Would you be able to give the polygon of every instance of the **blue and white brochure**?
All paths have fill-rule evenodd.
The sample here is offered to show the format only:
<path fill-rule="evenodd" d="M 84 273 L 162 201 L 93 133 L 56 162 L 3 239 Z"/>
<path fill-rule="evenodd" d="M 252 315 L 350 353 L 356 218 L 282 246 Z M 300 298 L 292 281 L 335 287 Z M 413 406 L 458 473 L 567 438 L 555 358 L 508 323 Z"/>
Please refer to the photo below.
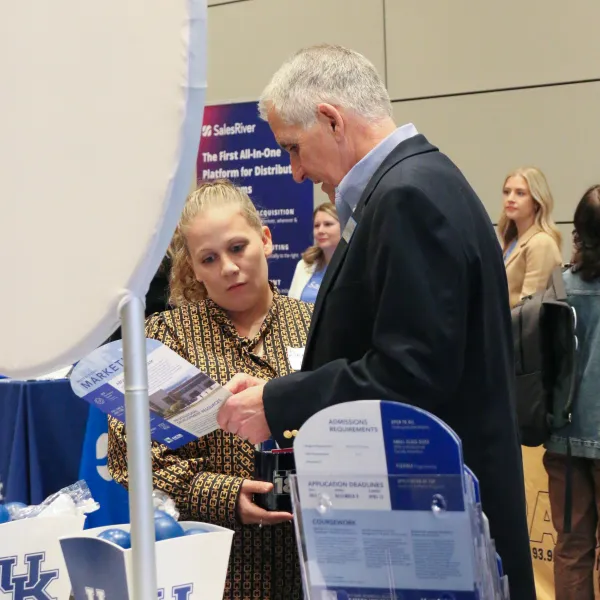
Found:
<path fill-rule="evenodd" d="M 477 563 L 476 576 L 476 581 L 481 598 L 494 598 L 493 591 L 493 584 L 492 575 L 489 571 L 487 548 L 484 532 L 483 523 L 483 516 L 480 497 L 479 481 L 471 470 L 465 466 L 465 482 L 467 486 L 467 493 L 470 498 L 469 505 L 471 513 L 471 524 L 473 532 L 473 542 L 475 550 L 475 558 Z"/>
<path fill-rule="evenodd" d="M 216 416 L 221 405 L 231 394 L 194 366 L 157 340 L 146 339 L 151 435 L 153 439 L 172 449 L 176 449 L 217 429 Z M 75 394 L 106 413 L 125 423 L 125 391 L 123 350 L 121 341 L 115 341 L 100 347 L 78 363 L 71 376 L 71 386 Z"/>
<path fill-rule="evenodd" d="M 397 600 L 476 600 L 479 596 L 475 582 L 477 566 L 473 541 L 471 498 L 467 496 L 461 447 L 458 438 L 441 420 L 426 412 L 403 404 L 379 401 L 359 401 L 332 406 L 316 414 L 303 425 L 294 443 L 300 516 L 299 524 L 305 579 L 312 598 L 332 600 Z"/>

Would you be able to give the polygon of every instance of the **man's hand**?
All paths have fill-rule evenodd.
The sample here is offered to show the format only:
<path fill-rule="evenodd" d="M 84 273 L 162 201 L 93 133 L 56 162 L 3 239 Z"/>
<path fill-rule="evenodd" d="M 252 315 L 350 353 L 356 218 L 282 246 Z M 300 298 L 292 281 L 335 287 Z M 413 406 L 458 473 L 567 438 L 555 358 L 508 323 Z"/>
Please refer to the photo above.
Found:
<path fill-rule="evenodd" d="M 242 484 L 237 507 L 238 515 L 242 523 L 246 525 L 254 524 L 265 525 L 272 525 L 293 520 L 293 516 L 291 513 L 283 512 L 268 511 L 261 508 L 254 503 L 253 498 L 254 494 L 262 494 L 270 492 L 274 486 L 270 483 L 251 480 L 247 480 Z"/>
<path fill-rule="evenodd" d="M 234 394 L 221 406 L 217 417 L 217 421 L 222 430 L 235 434 L 255 445 L 266 440 L 271 436 L 264 412 L 262 393 L 266 382 L 258 378 L 245 375 L 237 375 L 224 387 Z"/>
<path fill-rule="evenodd" d="M 237 373 L 228 383 L 223 386 L 226 390 L 230 391 L 234 395 L 251 387 L 263 385 L 267 382 L 265 380 L 242 373 Z"/>

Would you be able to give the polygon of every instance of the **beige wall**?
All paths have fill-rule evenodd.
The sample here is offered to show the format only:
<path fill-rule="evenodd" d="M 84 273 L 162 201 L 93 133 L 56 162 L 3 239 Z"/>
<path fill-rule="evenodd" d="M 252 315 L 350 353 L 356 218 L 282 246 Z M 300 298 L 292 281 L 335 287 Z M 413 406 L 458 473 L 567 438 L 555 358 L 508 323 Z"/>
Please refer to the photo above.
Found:
<path fill-rule="evenodd" d="M 506 0 L 500 3 L 460 0 L 209 0 L 209 44 L 208 103 L 255 100 L 273 72 L 287 56 L 304 45 L 322 42 L 338 43 L 357 49 L 373 61 L 387 82 L 398 123 L 411 122 L 459 165 L 480 196 L 495 222 L 500 208 L 500 191 L 506 171 L 524 164 L 539 166 L 547 175 L 556 200 L 555 219 L 568 222 L 560 227 L 567 240 L 563 251 L 568 258 L 572 216 L 575 205 L 586 186 L 600 181 L 600 36 L 595 32 L 600 15 L 599 0 L 572 0 L 567 11 L 560 0 Z M 326 197 L 316 188 L 315 203 L 320 203 Z"/>

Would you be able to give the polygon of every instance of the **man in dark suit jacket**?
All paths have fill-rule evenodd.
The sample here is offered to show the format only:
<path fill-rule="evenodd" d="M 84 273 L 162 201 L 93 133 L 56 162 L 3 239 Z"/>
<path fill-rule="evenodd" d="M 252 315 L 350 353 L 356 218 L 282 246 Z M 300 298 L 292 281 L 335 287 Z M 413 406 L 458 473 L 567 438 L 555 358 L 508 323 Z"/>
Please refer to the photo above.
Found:
<path fill-rule="evenodd" d="M 535 594 L 527 528 L 522 463 L 514 406 L 514 370 L 507 284 L 501 251 L 485 208 L 458 168 L 411 125 L 395 128 L 388 96 L 373 66 L 361 55 L 339 47 L 322 46 L 303 50 L 283 66 L 264 93 L 260 105 L 280 145 L 289 151 L 294 179 L 336 186 L 336 202 L 344 234 L 326 273 L 318 296 L 301 372 L 266 383 L 246 377 L 236 377 L 229 385 L 234 394 L 220 411 L 219 422 L 223 428 L 257 444 L 272 435 L 281 446 L 289 445 L 295 430 L 319 410 L 336 403 L 362 399 L 394 400 L 418 406 L 442 418 L 461 437 L 465 462 L 479 478 L 483 505 L 507 573 L 513 600 L 534 600 Z"/>

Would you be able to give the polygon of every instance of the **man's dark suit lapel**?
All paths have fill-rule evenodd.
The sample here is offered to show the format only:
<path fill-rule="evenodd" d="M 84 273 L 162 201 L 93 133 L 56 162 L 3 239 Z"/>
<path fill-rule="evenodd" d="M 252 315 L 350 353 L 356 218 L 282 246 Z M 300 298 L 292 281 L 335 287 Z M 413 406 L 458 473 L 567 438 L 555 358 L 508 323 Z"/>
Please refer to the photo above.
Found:
<path fill-rule="evenodd" d="M 406 158 L 424 153 L 439 150 L 429 143 L 423 135 L 419 134 L 399 144 L 383 162 L 369 181 L 351 217 L 355 222 L 358 229 L 362 213 L 372 194 L 378 184 L 387 171 Z M 342 237 L 333 255 L 320 287 L 313 312 L 309 333 L 304 353 L 303 366 L 306 365 L 312 349 L 324 301 L 329 290 L 335 281 L 344 261 L 349 245 L 353 241 L 351 236 L 348 242 Z"/>
<path fill-rule="evenodd" d="M 307 343 L 307 349 L 322 308 L 323 300 L 329 289 L 335 280 L 345 257 L 348 246 L 348 244 L 342 237 L 331 259 L 318 292 L 311 322 L 311 326 Z"/>

